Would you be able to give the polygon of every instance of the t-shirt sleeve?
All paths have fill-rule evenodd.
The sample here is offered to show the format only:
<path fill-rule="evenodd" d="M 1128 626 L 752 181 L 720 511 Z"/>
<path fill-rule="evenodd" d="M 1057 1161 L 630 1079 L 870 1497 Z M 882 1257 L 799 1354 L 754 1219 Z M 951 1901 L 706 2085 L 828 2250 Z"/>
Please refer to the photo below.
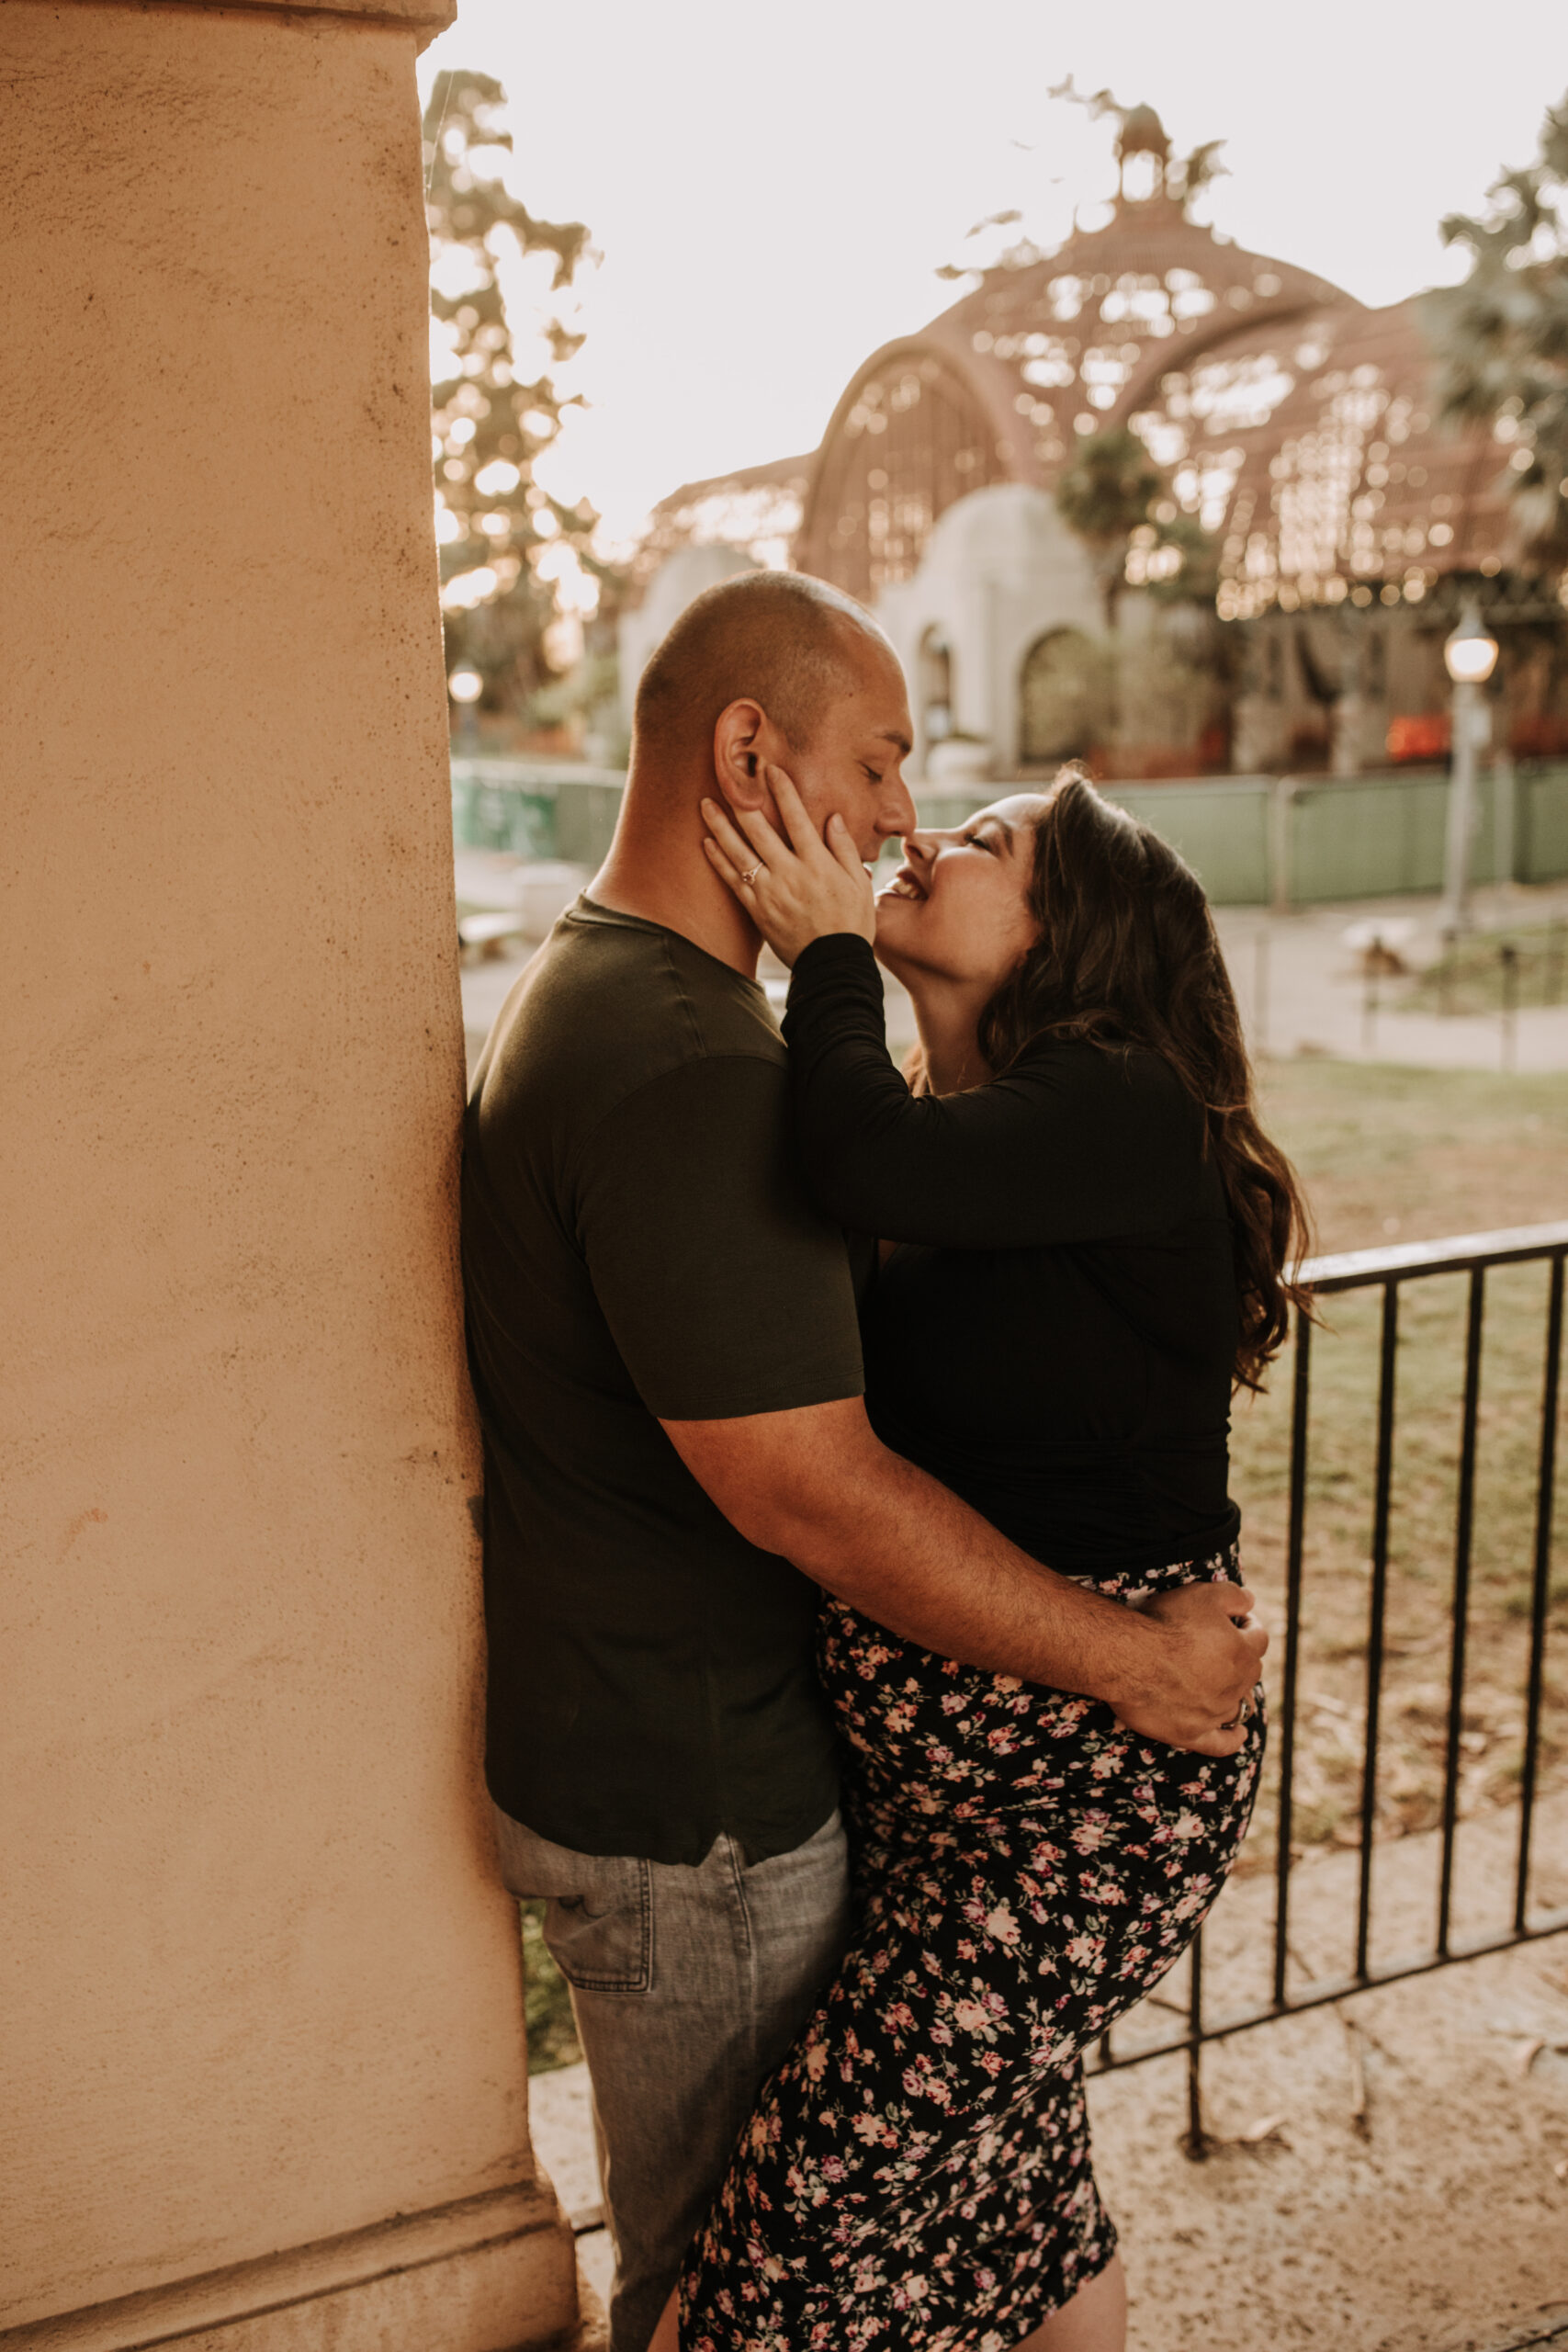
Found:
<path fill-rule="evenodd" d="M 820 938 L 803 950 L 795 966 L 785 1024 L 803 1175 L 817 1205 L 847 1227 L 931 1247 L 995 1249 L 1112 1239 L 1162 1231 L 1198 1210 L 1205 1197 L 1201 1114 L 1168 1066 L 1152 1052 L 1108 1053 L 1085 1043 L 1047 1046 L 986 1085 L 949 1097 L 915 1097 L 887 1056 L 881 978 L 868 944 L 847 934 Z"/>
<path fill-rule="evenodd" d="M 843 1236 L 811 1205 L 801 1184 L 793 1146 L 786 1070 L 758 1056 L 699 1058 L 649 1082 L 600 1122 L 584 1152 L 574 1189 L 578 1242 L 615 1343 L 645 1405 L 660 1419 L 725 1419 L 815 1405 L 861 1396 L 863 1381 L 852 1274 Z"/>

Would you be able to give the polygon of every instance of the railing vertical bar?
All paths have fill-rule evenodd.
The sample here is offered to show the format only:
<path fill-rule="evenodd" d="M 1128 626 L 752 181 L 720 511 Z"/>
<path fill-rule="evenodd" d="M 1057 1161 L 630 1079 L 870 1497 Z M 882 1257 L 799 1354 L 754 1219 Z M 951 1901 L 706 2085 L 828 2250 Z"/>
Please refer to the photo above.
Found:
<path fill-rule="evenodd" d="M 1200 1928 L 1190 1945 L 1190 1963 L 1187 2060 L 1188 2125 L 1184 2152 L 1194 2160 L 1201 2160 L 1209 2152 L 1203 2120 L 1201 2073 L 1201 2048 L 1203 2038 L 1202 2011 L 1202 1932 Z"/>
<path fill-rule="evenodd" d="M 1369 1973 L 1373 1836 L 1376 1812 L 1377 1755 L 1381 1708 L 1393 1439 L 1398 1318 L 1398 1283 L 1390 1279 L 1383 1288 L 1371 1595 L 1369 1611 L 1364 1754 L 1360 1816 L 1360 1848 L 1355 1974 L 1364 1981 Z"/>
<path fill-rule="evenodd" d="M 1523 1934 L 1527 1919 L 1531 1839 L 1540 1739 L 1546 1627 L 1550 1595 L 1557 1430 L 1563 1319 L 1564 1259 L 1560 1251 L 1551 1261 L 1535 1538 L 1530 1632 L 1514 1917 L 1515 1932 Z"/>
<path fill-rule="evenodd" d="M 1451 1616 L 1450 1682 L 1441 1830 L 1441 1855 L 1436 1951 L 1449 1957 L 1454 1849 L 1457 1821 L 1472 1540 L 1476 1446 L 1484 1304 L 1484 1267 L 1477 1264 L 1471 1271 L 1468 1303 L 1465 1370 L 1457 1500 Z"/>
<path fill-rule="evenodd" d="M 1303 1559 L 1310 1384 L 1311 1317 L 1304 1307 L 1298 1306 L 1296 1313 L 1289 1498 L 1285 1643 L 1278 1725 L 1280 1765 L 1273 1981 L 1274 2005 L 1283 2007 L 1287 1990 L 1290 1877 L 1293 1824 L 1293 1779 L 1299 1656 L 1299 1625 Z"/>

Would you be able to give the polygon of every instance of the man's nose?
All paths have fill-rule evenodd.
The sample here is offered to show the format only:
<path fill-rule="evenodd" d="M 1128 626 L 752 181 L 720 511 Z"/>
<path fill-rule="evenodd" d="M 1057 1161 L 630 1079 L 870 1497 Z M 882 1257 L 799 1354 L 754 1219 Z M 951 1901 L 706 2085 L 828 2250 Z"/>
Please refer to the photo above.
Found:
<path fill-rule="evenodd" d="M 918 825 L 918 813 L 907 783 L 900 776 L 880 806 L 877 818 L 877 831 L 887 836 L 908 836 Z"/>

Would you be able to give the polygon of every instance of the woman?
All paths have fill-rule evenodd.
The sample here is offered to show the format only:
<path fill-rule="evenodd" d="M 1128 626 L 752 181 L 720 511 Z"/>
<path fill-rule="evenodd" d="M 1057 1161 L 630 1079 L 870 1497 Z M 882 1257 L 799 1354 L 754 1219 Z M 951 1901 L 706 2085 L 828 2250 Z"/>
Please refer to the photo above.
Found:
<path fill-rule="evenodd" d="M 1284 1337 L 1302 1208 L 1289 1165 L 1258 1130 L 1235 1010 L 1201 888 L 1172 851 L 1067 771 L 1048 794 L 1005 799 L 957 831 L 919 832 L 878 899 L 840 820 L 819 841 L 786 776 L 769 775 L 789 836 L 705 802 L 710 859 L 794 973 L 786 1018 L 803 1166 L 820 1206 L 850 1228 L 883 1237 L 884 1265 L 863 1317 L 868 1411 L 880 1437 L 956 1490 L 1031 1555 L 1129 1602 L 1195 1577 L 1240 1581 L 1225 1446 L 1232 1385 L 1255 1385 Z M 911 2352 L 1121 2352 L 1126 2309 L 1115 2238 L 1091 2173 L 1080 2053 L 1172 1965 L 1217 1894 L 1247 1827 L 1264 1744 L 1260 1703 L 1235 1756 L 1201 1758 L 1129 1734 L 1105 1706 L 936 1658 L 826 1600 L 819 1665 L 841 1729 L 857 1873 L 856 1939 L 803 2038 L 768 2084 L 682 2278 L 679 2342 L 690 2352 L 854 2352 L 871 2345 Z M 921 1071 L 912 1091 L 887 1059 L 878 957 L 910 990 Z M 667 2311 L 655 2352 L 677 2340 Z"/>

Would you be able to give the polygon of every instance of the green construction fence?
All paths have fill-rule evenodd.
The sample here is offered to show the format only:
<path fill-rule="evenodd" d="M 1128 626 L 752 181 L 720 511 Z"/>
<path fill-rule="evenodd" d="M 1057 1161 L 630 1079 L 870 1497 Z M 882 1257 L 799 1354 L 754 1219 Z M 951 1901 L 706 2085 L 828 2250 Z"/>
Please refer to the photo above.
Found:
<path fill-rule="evenodd" d="M 1345 778 L 1253 776 L 1107 785 L 1105 795 L 1171 842 L 1192 865 L 1214 904 L 1299 905 L 1438 892 L 1442 886 L 1449 780 L 1440 771 Z M 626 779 L 622 772 L 517 760 L 458 757 L 452 762 L 453 829 L 457 845 L 596 867 L 609 846 Z M 1568 763 L 1519 763 L 1511 775 L 1483 769 L 1478 782 L 1472 880 L 1536 883 L 1568 877 Z M 1010 787 L 991 784 L 977 791 L 917 786 L 914 796 L 922 824 L 950 826 Z"/>

